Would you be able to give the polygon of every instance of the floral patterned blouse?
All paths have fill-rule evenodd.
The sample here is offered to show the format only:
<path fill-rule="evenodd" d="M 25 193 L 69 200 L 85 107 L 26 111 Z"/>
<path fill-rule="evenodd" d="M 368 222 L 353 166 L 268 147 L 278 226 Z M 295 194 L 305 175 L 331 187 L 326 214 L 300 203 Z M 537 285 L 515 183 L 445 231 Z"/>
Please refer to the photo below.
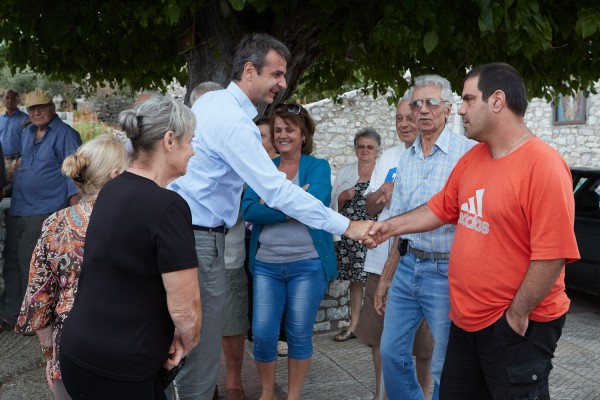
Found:
<path fill-rule="evenodd" d="M 40 236 L 32 256 L 28 280 L 28 285 L 15 330 L 19 332 L 28 332 L 37 331 L 52 325 L 54 350 L 51 366 L 51 375 L 54 380 L 61 379 L 59 363 L 59 347 L 61 331 L 65 320 L 72 307 L 77 288 L 79 274 L 83 257 L 85 236 L 94 202 L 84 202 L 59 211 L 49 216 L 44 222 Z"/>

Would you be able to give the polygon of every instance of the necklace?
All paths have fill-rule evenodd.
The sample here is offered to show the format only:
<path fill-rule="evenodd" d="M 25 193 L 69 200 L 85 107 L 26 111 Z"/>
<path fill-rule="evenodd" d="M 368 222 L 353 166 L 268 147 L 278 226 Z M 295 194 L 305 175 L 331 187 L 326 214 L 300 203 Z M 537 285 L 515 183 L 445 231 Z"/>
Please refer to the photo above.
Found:
<path fill-rule="evenodd" d="M 526 133 L 517 140 L 505 151 L 500 155 L 496 156 L 493 156 L 492 154 L 492 158 L 497 159 L 503 157 L 509 153 L 511 149 L 512 149 L 519 143 L 529 134 L 532 133 L 528 130 Z"/>

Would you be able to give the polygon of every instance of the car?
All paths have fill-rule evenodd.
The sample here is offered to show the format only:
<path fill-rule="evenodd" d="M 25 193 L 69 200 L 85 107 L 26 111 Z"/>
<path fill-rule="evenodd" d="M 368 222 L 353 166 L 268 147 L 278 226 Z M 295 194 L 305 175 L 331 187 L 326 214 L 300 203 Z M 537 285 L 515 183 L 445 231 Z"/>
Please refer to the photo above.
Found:
<path fill-rule="evenodd" d="M 575 204 L 575 219 L 574 228 L 581 259 L 575 262 L 568 264 L 566 268 L 565 283 L 568 288 L 589 293 L 600 296 L 600 168 L 571 167 Z"/>

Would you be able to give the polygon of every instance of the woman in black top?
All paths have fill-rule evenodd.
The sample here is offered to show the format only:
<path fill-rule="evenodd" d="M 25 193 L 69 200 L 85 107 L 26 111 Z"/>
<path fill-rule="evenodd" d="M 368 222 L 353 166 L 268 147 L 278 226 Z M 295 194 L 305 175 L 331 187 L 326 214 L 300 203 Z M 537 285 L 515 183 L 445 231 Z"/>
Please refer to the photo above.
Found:
<path fill-rule="evenodd" d="M 123 111 L 120 115 L 120 125 L 132 142 L 133 160 L 130 167 L 121 175 L 105 185 L 99 194 L 88 227 L 83 265 L 76 299 L 63 331 L 60 358 L 64 385 L 71 396 L 77 399 L 164 399 L 165 395 L 157 378 L 160 367 L 173 368 L 198 341 L 201 317 L 196 254 L 189 207 L 179 195 L 165 188 L 169 182 L 185 173 L 188 160 L 193 154 L 191 143 L 195 126 L 194 116 L 188 108 L 168 97 L 153 96 L 133 110 Z"/>

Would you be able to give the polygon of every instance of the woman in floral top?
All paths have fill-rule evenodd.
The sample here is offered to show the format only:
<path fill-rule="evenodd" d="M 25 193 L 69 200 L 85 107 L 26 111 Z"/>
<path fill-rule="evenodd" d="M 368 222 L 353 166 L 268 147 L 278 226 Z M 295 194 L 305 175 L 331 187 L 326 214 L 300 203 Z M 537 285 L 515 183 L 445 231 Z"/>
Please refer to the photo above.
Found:
<path fill-rule="evenodd" d="M 62 328 L 74 301 L 83 254 L 86 232 L 89 220 L 97 194 L 105 183 L 120 174 L 127 166 L 127 153 L 123 141 L 112 135 L 101 135 L 89 141 L 80 147 L 76 153 L 65 159 L 62 169 L 64 175 L 72 178 L 80 189 L 80 203 L 52 214 L 44 222 L 41 234 L 31 260 L 27 289 L 15 330 L 19 332 L 37 332 L 47 364 L 46 370 L 48 383 L 55 395 L 55 399 L 70 399 L 62 383 L 58 358 L 59 345 Z"/>

